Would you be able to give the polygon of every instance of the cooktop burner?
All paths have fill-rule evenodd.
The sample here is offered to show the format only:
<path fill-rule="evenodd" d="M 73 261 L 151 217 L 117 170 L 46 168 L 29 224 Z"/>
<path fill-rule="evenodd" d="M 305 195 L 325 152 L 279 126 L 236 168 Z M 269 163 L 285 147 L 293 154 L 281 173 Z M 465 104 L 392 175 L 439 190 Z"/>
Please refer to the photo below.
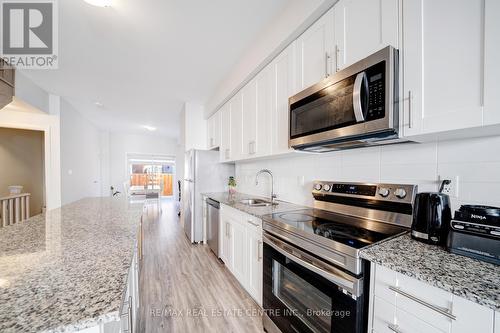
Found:
<path fill-rule="evenodd" d="M 375 222 L 346 215 L 339 214 L 317 209 L 306 209 L 304 210 L 282 213 L 277 213 L 265 216 L 265 221 L 273 221 L 284 224 L 288 227 L 312 235 L 320 236 L 343 244 L 354 248 L 359 249 L 392 236 L 408 230 L 406 228 L 379 222 Z"/>

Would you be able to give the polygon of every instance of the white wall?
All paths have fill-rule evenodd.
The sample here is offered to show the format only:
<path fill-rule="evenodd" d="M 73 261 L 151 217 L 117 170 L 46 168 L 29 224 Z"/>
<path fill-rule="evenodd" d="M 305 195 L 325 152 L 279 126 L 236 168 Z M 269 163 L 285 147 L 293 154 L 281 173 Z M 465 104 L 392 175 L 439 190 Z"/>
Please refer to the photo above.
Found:
<path fill-rule="evenodd" d="M 208 116 L 213 113 L 220 104 L 251 74 L 270 57 L 276 56 L 280 49 L 284 49 L 287 44 L 297 37 L 297 31 L 302 31 L 322 14 L 337 1 L 333 0 L 291 0 L 289 4 L 282 13 L 271 22 L 268 26 L 264 28 L 233 68 L 229 74 L 219 85 L 205 106 L 205 115 Z"/>
<path fill-rule="evenodd" d="M 496 137 L 481 138 L 421 144 L 406 144 L 348 150 L 319 155 L 307 154 L 295 154 L 290 157 L 252 162 L 239 162 L 236 166 L 236 176 L 238 183 L 238 191 L 250 194 L 268 196 L 270 189 L 269 176 L 261 175 L 259 186 L 255 186 L 255 173 L 262 168 L 268 168 L 275 174 L 275 191 L 280 199 L 299 204 L 312 205 L 312 181 L 317 180 L 403 183 L 419 184 L 419 191 L 434 191 L 438 189 L 439 175 L 450 176 L 459 176 L 459 198 L 451 198 L 454 209 L 464 203 L 476 203 L 500 206 L 500 136 Z"/>
<path fill-rule="evenodd" d="M 178 149 L 176 140 L 161 136 L 149 135 L 142 135 L 118 133 L 112 132 L 109 136 L 109 150 L 110 160 L 109 164 L 110 172 L 110 183 L 117 190 L 123 192 L 123 183 L 128 180 L 127 159 L 127 153 L 147 154 L 158 155 L 167 155 L 175 157 Z"/>
<path fill-rule="evenodd" d="M 101 162 L 100 155 L 101 151 L 100 134 L 99 128 L 94 124 L 82 116 L 73 106 L 63 99 L 61 99 L 60 111 L 61 123 L 61 170 L 62 192 L 62 204 L 66 204 L 80 199 L 86 197 L 92 197 L 101 196 Z"/>
<path fill-rule="evenodd" d="M 23 71 L 16 70 L 15 77 L 15 93 L 16 97 L 44 112 L 49 114 L 49 94 L 33 82 L 26 76 L 21 72 Z"/>

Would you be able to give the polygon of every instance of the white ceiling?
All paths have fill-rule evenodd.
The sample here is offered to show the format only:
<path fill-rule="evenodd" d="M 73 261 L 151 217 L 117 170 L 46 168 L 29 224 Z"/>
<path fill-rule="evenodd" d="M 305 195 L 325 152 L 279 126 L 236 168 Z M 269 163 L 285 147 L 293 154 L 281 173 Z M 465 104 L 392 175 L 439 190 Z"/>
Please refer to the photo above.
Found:
<path fill-rule="evenodd" d="M 290 0 L 115 0 L 112 8 L 93 7 L 82 0 L 59 0 L 59 70 L 34 70 L 25 72 L 33 81 L 49 92 L 62 96 L 87 117 L 101 127 L 114 131 L 147 132 L 141 125 L 150 125 L 158 127 L 158 134 L 177 138 L 179 134 L 180 112 L 185 101 L 204 103 L 213 93 L 218 85 L 264 27 L 281 11 Z M 96 107 L 95 102 L 103 103 L 103 107 Z"/>

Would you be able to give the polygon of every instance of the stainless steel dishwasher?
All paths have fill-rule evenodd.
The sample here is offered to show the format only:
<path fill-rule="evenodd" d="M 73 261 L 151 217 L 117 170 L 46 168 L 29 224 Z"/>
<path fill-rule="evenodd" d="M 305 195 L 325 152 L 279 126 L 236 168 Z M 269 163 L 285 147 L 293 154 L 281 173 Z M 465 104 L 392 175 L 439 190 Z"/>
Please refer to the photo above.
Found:
<path fill-rule="evenodd" d="M 219 258 L 219 217 L 220 203 L 212 199 L 208 198 L 206 199 L 207 207 L 207 242 L 210 248 L 215 254 Z"/>

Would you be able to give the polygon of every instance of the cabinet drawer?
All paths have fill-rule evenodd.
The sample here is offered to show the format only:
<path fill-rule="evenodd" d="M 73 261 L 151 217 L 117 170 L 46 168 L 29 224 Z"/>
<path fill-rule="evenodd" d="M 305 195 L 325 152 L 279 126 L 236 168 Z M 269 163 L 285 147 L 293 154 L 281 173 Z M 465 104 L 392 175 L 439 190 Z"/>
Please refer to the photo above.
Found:
<path fill-rule="evenodd" d="M 222 204 L 221 207 L 221 213 L 223 213 L 228 216 L 238 219 L 241 217 L 242 212 L 236 209 L 226 205 Z"/>
<path fill-rule="evenodd" d="M 445 315 L 423 304 L 416 300 L 417 299 L 427 304 L 443 310 L 447 310 L 451 313 L 453 298 L 452 294 L 409 277 L 397 273 L 397 280 L 400 293 L 396 293 L 396 307 L 411 314 L 425 322 L 430 323 L 435 327 L 445 332 L 449 332 L 453 320 Z"/>
<path fill-rule="evenodd" d="M 403 310 L 396 309 L 396 323 L 395 330 L 392 331 L 392 333 L 396 332 L 405 333 L 446 333 L 450 331 L 448 330 L 442 331 L 411 314 Z"/>
<path fill-rule="evenodd" d="M 251 230 L 258 232 L 260 231 L 262 227 L 262 220 L 254 216 L 247 214 L 243 214 L 242 219 L 243 217 L 243 222 L 247 224 L 247 227 Z"/>
<path fill-rule="evenodd" d="M 397 286 L 396 279 L 396 272 L 381 266 L 377 265 L 375 275 L 375 281 L 374 294 L 380 298 L 391 303 L 391 304 L 395 304 L 396 298 L 394 292 L 389 289 L 390 286 Z"/>
<path fill-rule="evenodd" d="M 447 292 L 414 279 L 377 265 L 376 268 L 374 294 L 378 297 L 396 306 L 398 310 L 402 310 L 412 314 L 424 322 L 430 323 L 441 331 L 449 332 L 453 320 L 445 315 L 429 307 L 429 305 L 443 310 L 452 309 L 453 296 Z"/>
<path fill-rule="evenodd" d="M 390 329 L 390 325 L 395 325 L 395 314 L 396 310 L 394 305 L 376 296 L 374 298 L 373 330 L 379 333 L 394 333 L 394 331 Z"/>

